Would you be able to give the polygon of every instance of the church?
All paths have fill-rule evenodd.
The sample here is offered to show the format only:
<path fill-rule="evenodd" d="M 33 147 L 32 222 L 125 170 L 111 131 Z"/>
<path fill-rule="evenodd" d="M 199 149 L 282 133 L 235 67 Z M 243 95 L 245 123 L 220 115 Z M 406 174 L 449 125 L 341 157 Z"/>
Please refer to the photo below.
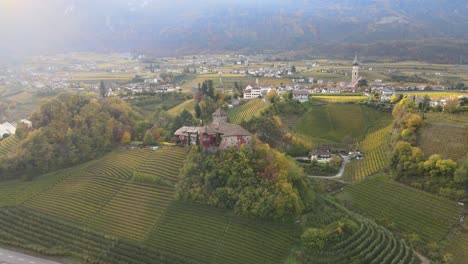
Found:
<path fill-rule="evenodd" d="M 352 64 L 352 74 L 350 86 L 355 87 L 357 87 L 358 86 L 358 82 L 363 78 L 359 75 L 360 63 L 358 59 L 358 58 L 356 53 L 354 60 Z"/>
<path fill-rule="evenodd" d="M 240 126 L 235 124 L 229 123 L 227 115 L 220 107 L 212 114 L 213 122 L 207 126 L 199 127 L 194 127 L 184 126 L 178 129 L 174 134 L 177 138 L 178 143 L 185 146 L 200 145 L 204 150 L 212 151 L 223 150 L 232 147 L 240 147 L 242 144 L 250 146 L 252 142 L 252 134 Z"/>

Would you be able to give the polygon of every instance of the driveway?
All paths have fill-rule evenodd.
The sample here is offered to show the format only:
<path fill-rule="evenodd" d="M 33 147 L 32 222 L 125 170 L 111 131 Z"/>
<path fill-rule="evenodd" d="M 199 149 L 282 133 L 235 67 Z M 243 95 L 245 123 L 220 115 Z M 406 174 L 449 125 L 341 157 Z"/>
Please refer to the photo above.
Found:
<path fill-rule="evenodd" d="M 0 264 L 61 264 L 58 262 L 50 261 L 48 260 L 32 256 L 0 248 Z"/>

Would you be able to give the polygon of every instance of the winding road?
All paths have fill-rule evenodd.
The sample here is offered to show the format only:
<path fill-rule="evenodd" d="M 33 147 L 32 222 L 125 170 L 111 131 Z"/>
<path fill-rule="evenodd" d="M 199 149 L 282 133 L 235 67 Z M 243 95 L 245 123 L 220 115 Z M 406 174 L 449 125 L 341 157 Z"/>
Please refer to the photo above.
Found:
<path fill-rule="evenodd" d="M 313 178 L 331 179 L 335 179 L 336 180 L 342 177 L 343 175 L 346 164 L 347 164 L 350 160 L 348 156 L 339 155 L 342 157 L 343 161 L 337 174 L 333 176 L 320 176 L 308 175 L 308 177 Z M 347 182 L 339 180 L 337 180 L 344 183 L 348 183 Z"/>
<path fill-rule="evenodd" d="M 9 250 L 0 248 L 0 264 L 61 264 L 58 262 L 51 261 L 44 259 L 40 258 Z"/>

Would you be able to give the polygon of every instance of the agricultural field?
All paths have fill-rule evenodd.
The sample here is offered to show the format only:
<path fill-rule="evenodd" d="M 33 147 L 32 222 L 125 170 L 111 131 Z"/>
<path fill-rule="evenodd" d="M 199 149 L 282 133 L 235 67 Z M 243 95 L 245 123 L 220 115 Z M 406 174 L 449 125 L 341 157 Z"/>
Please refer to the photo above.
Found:
<path fill-rule="evenodd" d="M 388 167 L 391 153 L 390 144 L 391 132 L 392 128 L 391 125 L 370 133 L 366 137 L 359 145 L 359 150 L 365 154 L 364 159 L 358 160 L 354 160 L 347 164 L 343 175 L 343 179 L 350 182 L 356 182 L 362 180 L 367 176 L 374 174 Z"/>
<path fill-rule="evenodd" d="M 0 158 L 7 155 L 9 153 L 13 151 L 19 143 L 21 141 L 14 135 L 12 135 L 0 141 Z"/>
<path fill-rule="evenodd" d="M 368 220 L 361 220 L 359 230 L 346 239 L 341 241 L 332 248 L 318 254 L 314 259 L 314 263 L 373 263 L 377 264 L 384 263 L 420 263 L 420 261 L 411 248 L 407 245 L 405 241 L 397 238 L 388 230 Z"/>
<path fill-rule="evenodd" d="M 196 103 L 194 99 L 190 99 L 168 110 L 168 113 L 173 115 L 177 115 L 184 110 L 186 110 L 192 114 L 193 116 L 195 113 L 195 107 Z"/>
<path fill-rule="evenodd" d="M 331 103 L 350 103 L 363 101 L 367 101 L 368 97 L 363 95 L 351 96 L 338 96 L 340 95 L 334 96 L 314 95 L 312 95 L 310 99 L 310 100 L 315 101 Z"/>
<path fill-rule="evenodd" d="M 462 207 L 453 201 L 424 192 L 404 185 L 396 182 L 384 175 L 377 175 L 368 178 L 361 182 L 345 188 L 344 192 L 338 194 L 338 199 L 342 201 L 347 207 L 390 227 L 396 231 L 404 234 L 415 233 L 425 242 L 435 241 L 437 242 L 443 240 L 454 226 L 458 225 L 462 211 Z"/>
<path fill-rule="evenodd" d="M 281 224 L 253 221 L 236 215 L 231 211 L 176 201 L 173 184 L 177 182 L 178 172 L 185 158 L 186 149 L 173 146 L 164 146 L 156 151 L 148 149 L 113 152 L 99 159 L 78 166 L 48 174 L 26 183 L 18 181 L 5 182 L 0 187 L 1 224 L 0 231 L 4 243 L 42 249 L 43 253 L 62 255 L 67 250 L 78 258 L 119 259 L 127 263 L 139 258 L 150 258 L 146 255 L 162 254 L 167 258 L 173 258 L 181 261 L 189 259 L 191 263 L 269 263 L 282 263 L 297 232 L 297 228 L 291 224 Z M 163 180 L 172 184 L 163 184 L 157 181 L 151 182 L 140 182 L 135 177 L 138 173 Z M 11 228 L 23 215 L 28 215 L 16 228 Z M 123 254 L 120 247 L 133 248 L 131 253 Z M 70 242 L 71 234 L 79 234 L 74 242 Z M 144 249 L 141 256 L 131 255 Z M 124 260 L 127 255 L 131 260 Z"/>
<path fill-rule="evenodd" d="M 262 110 L 266 109 L 270 104 L 269 103 L 257 98 L 258 99 L 253 99 L 239 106 L 237 106 L 231 109 L 229 109 L 228 114 L 229 119 L 231 123 L 239 124 L 243 121 L 248 121 L 254 117 L 259 115 L 260 114 Z"/>
<path fill-rule="evenodd" d="M 448 245 L 446 249 L 446 253 L 452 254 L 453 258 L 453 262 L 450 263 L 459 264 L 464 264 L 468 258 L 468 233 L 466 229 L 457 232 Z"/>
<path fill-rule="evenodd" d="M 366 134 L 370 131 L 379 127 L 386 126 L 391 123 L 391 116 L 386 113 L 380 112 L 364 106 L 352 104 L 327 104 L 329 105 L 317 106 L 312 107 L 302 118 L 298 120 L 293 131 L 298 135 L 309 142 L 316 143 L 341 143 L 345 137 L 350 137 L 356 140 L 363 140 Z"/>
<path fill-rule="evenodd" d="M 462 160 L 468 157 L 468 131 L 467 127 L 459 126 L 447 123 L 441 123 L 431 122 L 419 128 L 417 135 L 417 146 L 421 148 L 426 155 L 440 154 L 444 158 L 448 158 L 457 161 Z"/>
<path fill-rule="evenodd" d="M 456 98 L 460 96 L 468 96 L 468 92 L 452 92 L 440 91 L 442 92 L 436 91 L 420 91 L 416 92 L 407 91 L 403 92 L 398 92 L 404 95 L 414 95 L 418 96 L 423 97 L 427 95 L 428 96 L 432 99 L 443 98 Z"/>

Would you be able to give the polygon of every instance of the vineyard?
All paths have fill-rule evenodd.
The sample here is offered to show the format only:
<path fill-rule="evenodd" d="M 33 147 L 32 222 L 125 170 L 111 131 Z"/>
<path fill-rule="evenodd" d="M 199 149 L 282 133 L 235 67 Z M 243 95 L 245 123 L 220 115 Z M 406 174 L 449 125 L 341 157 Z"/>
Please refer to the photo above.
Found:
<path fill-rule="evenodd" d="M 346 165 L 346 168 L 343 177 L 344 180 L 352 182 L 363 180 L 367 176 L 371 175 L 383 170 L 389 166 L 389 162 L 391 150 L 390 148 L 391 126 L 388 126 L 384 128 L 368 134 L 364 140 L 359 144 L 359 148 L 365 155 L 364 159 L 352 161 Z"/>
<path fill-rule="evenodd" d="M 462 264 L 465 263 L 468 258 L 468 233 L 466 229 L 465 230 L 459 231 L 451 241 L 447 247 L 447 252 L 453 255 L 454 260 L 452 263 L 458 264 Z"/>
<path fill-rule="evenodd" d="M 0 186 L 0 204 L 3 208 L 0 217 L 0 242 L 11 245 L 25 247 L 44 254 L 61 255 L 71 255 L 84 260 L 89 259 L 108 261 L 112 263 L 152 263 L 152 259 L 160 259 L 162 263 L 243 263 L 281 263 L 286 257 L 290 246 L 297 231 L 294 225 L 259 222 L 236 216 L 230 211 L 199 205 L 183 203 L 175 200 L 175 191 L 173 185 L 177 181 L 178 172 L 185 158 L 186 149 L 177 147 L 165 146 L 155 151 L 150 149 L 112 152 L 103 158 L 68 169 L 41 176 L 30 182 L 25 183 L 16 181 L 6 182 Z M 173 183 L 172 185 L 138 182 L 133 178 L 140 173 Z"/>
<path fill-rule="evenodd" d="M 317 106 L 310 109 L 297 123 L 295 127 L 295 132 L 304 139 L 313 142 L 340 143 L 346 137 L 350 137 L 358 140 L 362 140 L 368 132 L 380 127 L 386 126 L 391 123 L 391 118 L 389 114 L 383 113 L 363 106 L 351 104 L 330 104 L 322 106 Z"/>
<path fill-rule="evenodd" d="M 10 152 L 15 149 L 15 148 L 19 143 L 19 141 L 16 136 L 12 135 L 0 141 L 0 158 L 3 156 L 5 156 Z"/>
<path fill-rule="evenodd" d="M 265 102 L 261 99 L 253 99 L 237 107 L 233 108 L 229 110 L 228 115 L 230 122 L 237 124 L 239 124 L 243 121 L 248 121 L 252 118 L 260 114 L 262 110 L 266 109 L 269 105 L 269 103 Z"/>
<path fill-rule="evenodd" d="M 468 157 L 468 129 L 460 126 L 453 126 L 446 123 L 429 123 L 419 129 L 417 137 L 417 144 L 423 151 L 426 155 L 439 154 L 444 158 L 449 158 L 455 161 Z"/>
<path fill-rule="evenodd" d="M 449 232 L 453 226 L 457 225 L 462 208 L 457 203 L 398 183 L 383 175 L 376 175 L 361 182 L 345 188 L 345 192 L 340 194 L 339 198 L 348 206 L 367 216 L 372 218 L 379 222 L 390 225 L 404 233 L 415 233 L 419 235 L 423 241 L 429 242 L 442 240 Z"/>
<path fill-rule="evenodd" d="M 467 92 L 444 92 L 434 91 L 430 92 L 426 91 L 421 91 L 423 92 L 400 92 L 404 95 L 413 95 L 423 97 L 427 95 L 428 96 L 432 99 L 443 98 L 456 98 L 459 96 L 467 96 L 468 94 Z"/>
<path fill-rule="evenodd" d="M 184 110 L 186 110 L 192 114 L 192 115 L 195 114 L 195 105 L 196 103 L 194 99 L 190 99 L 168 110 L 168 114 L 169 113 L 173 115 L 177 115 Z"/>
<path fill-rule="evenodd" d="M 359 230 L 346 239 L 338 243 L 330 249 L 317 255 L 314 259 L 314 263 L 373 263 L 377 264 L 388 263 L 421 263 L 413 251 L 403 240 L 398 239 L 386 229 L 368 220 L 361 220 Z"/>
<path fill-rule="evenodd" d="M 349 96 L 342 96 L 338 95 L 334 96 L 316 95 L 312 95 L 310 100 L 315 100 L 323 102 L 332 103 L 351 103 L 355 102 L 366 101 L 369 99 L 368 97 L 363 95 Z"/>

